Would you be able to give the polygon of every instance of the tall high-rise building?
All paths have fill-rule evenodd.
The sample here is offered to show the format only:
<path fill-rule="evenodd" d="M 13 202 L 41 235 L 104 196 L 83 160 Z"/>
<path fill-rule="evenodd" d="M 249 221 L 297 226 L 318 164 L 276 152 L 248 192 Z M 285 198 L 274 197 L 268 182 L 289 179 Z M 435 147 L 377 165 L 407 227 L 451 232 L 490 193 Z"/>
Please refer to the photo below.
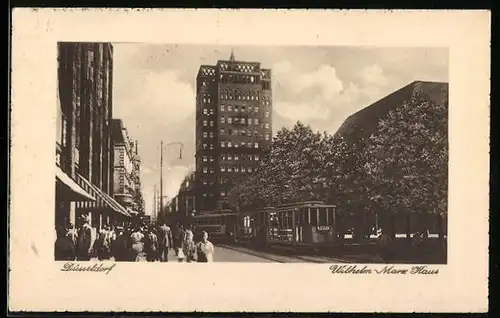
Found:
<path fill-rule="evenodd" d="M 272 103 L 271 70 L 262 68 L 259 62 L 236 61 L 232 51 L 229 60 L 219 60 L 215 66 L 207 65 L 200 65 L 197 77 L 196 120 L 196 173 L 195 182 L 196 212 L 203 212 L 229 208 L 227 195 L 234 183 L 241 177 L 254 172 L 258 166 L 258 162 L 271 145 L 272 135 Z"/>

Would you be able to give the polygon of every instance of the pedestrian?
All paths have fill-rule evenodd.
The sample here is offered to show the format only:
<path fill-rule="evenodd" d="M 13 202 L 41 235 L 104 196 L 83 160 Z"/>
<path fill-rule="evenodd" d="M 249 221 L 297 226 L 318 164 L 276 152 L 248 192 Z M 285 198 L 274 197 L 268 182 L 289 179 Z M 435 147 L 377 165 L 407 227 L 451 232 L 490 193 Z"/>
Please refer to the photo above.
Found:
<path fill-rule="evenodd" d="M 174 242 L 173 243 L 176 255 L 176 257 L 178 253 L 182 246 L 182 244 L 184 237 L 184 229 L 182 224 L 177 223 L 176 228 L 175 226 L 173 238 Z"/>
<path fill-rule="evenodd" d="M 214 247 L 212 243 L 208 240 L 209 236 L 207 231 L 202 231 L 202 236 L 201 241 L 197 244 L 196 249 L 197 262 L 213 262 Z"/>
<path fill-rule="evenodd" d="M 113 243 L 112 247 L 113 255 L 115 259 L 115 261 L 127 261 L 128 259 L 128 252 L 127 239 L 125 235 L 124 234 L 124 229 L 122 228 L 118 228 L 118 233 L 116 238 Z"/>
<path fill-rule="evenodd" d="M 182 248 L 181 250 L 183 253 L 187 262 L 191 262 L 196 261 L 195 254 L 196 256 L 196 245 L 193 239 L 194 237 L 193 233 L 191 232 L 186 232 L 186 237 L 182 244 Z"/>
<path fill-rule="evenodd" d="M 94 253 L 97 257 L 99 261 L 103 260 L 104 250 L 104 242 L 106 234 L 106 232 L 104 228 L 102 228 L 97 234 L 97 236 L 93 246 L 94 252 Z"/>
<path fill-rule="evenodd" d="M 173 248 L 173 243 L 172 232 L 169 226 L 166 225 L 166 222 L 163 222 L 162 226 L 159 229 L 158 242 L 159 240 L 159 254 L 161 262 L 168 262 L 168 255 L 169 249 Z"/>
<path fill-rule="evenodd" d="M 71 254 L 69 258 L 70 258 L 73 260 L 77 259 L 76 258 L 76 254 L 77 242 L 78 235 L 77 231 L 73 222 L 68 222 L 68 228 L 66 236 L 69 238 L 71 247 Z"/>
<path fill-rule="evenodd" d="M 143 232 L 142 234 L 139 227 L 137 227 L 130 236 L 131 242 L 131 261 L 139 261 L 140 257 L 144 250 L 144 244 L 143 242 L 144 236 Z"/>
<path fill-rule="evenodd" d="M 83 215 L 81 221 L 82 219 L 82 224 L 78 232 L 77 255 L 77 261 L 89 261 L 91 257 L 92 249 L 92 229 L 90 225 L 90 219 L 85 215 Z"/>
<path fill-rule="evenodd" d="M 61 226 L 56 228 L 57 238 L 55 242 L 55 261 L 71 261 L 75 260 L 75 247 L 71 239 L 67 234 L 65 227 Z"/>
<path fill-rule="evenodd" d="M 146 236 L 146 241 L 145 250 L 148 263 L 149 262 L 153 262 L 157 260 L 158 242 L 157 236 L 156 235 L 152 229 L 148 229 L 148 232 Z"/>

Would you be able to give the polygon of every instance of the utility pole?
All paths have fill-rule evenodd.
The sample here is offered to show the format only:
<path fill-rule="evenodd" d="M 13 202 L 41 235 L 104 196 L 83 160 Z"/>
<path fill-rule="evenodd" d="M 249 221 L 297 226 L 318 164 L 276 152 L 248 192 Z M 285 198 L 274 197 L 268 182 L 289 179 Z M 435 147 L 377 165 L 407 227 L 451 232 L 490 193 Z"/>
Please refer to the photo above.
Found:
<path fill-rule="evenodd" d="M 157 204 L 156 191 L 157 193 L 156 187 L 156 183 L 154 186 L 153 203 L 153 218 L 156 219 L 157 217 Z"/>
<path fill-rule="evenodd" d="M 159 210 L 160 214 L 161 214 L 163 210 L 163 140 L 161 141 L 160 154 L 160 212 Z"/>

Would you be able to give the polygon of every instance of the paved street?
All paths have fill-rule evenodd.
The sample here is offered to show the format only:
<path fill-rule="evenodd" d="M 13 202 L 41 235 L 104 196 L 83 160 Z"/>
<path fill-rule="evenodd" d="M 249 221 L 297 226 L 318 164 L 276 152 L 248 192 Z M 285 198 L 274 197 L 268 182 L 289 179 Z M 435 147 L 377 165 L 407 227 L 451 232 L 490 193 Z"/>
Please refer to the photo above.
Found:
<path fill-rule="evenodd" d="M 215 246 L 214 258 L 214 262 L 242 262 L 265 263 L 270 263 L 274 261 L 264 257 L 260 257 L 256 255 L 252 255 L 241 251 L 218 246 Z M 177 261 L 174 251 L 170 249 L 169 254 L 169 261 L 173 262 Z M 146 262 L 145 257 L 140 257 L 140 261 Z M 97 258 L 93 258 L 92 261 L 98 261 Z"/>

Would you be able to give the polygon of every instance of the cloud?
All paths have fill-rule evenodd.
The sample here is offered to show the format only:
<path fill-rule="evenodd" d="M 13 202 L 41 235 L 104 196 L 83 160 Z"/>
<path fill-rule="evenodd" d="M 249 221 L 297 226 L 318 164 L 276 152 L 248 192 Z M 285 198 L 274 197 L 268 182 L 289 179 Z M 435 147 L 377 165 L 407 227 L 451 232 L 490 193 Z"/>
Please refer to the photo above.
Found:
<path fill-rule="evenodd" d="M 329 114 L 329 109 L 317 103 L 311 102 L 313 103 L 302 102 L 304 103 L 282 102 L 276 102 L 274 106 L 274 110 L 283 116 L 295 120 L 300 120 L 307 121 L 313 119 L 325 119 Z"/>
<path fill-rule="evenodd" d="M 361 76 L 365 83 L 365 84 L 370 85 L 381 86 L 385 86 L 387 85 L 389 81 L 387 77 L 384 74 L 383 70 L 377 65 L 370 65 L 372 66 L 365 67 L 361 72 Z"/>
<path fill-rule="evenodd" d="M 329 114 L 332 103 L 343 89 L 343 82 L 339 79 L 335 68 L 330 65 L 323 64 L 312 70 L 304 72 L 294 66 L 288 60 L 284 60 L 277 63 L 272 67 L 274 91 L 276 99 L 274 103 L 274 110 L 281 116 L 293 120 L 325 119 Z"/>
<path fill-rule="evenodd" d="M 165 123 L 170 123 L 182 121 L 191 115 L 195 110 L 195 92 L 189 83 L 179 80 L 177 74 L 173 71 L 166 70 L 160 73 L 154 72 L 147 70 L 130 70 L 129 68 L 128 72 L 122 72 L 120 77 L 116 76 L 116 87 L 120 88 L 116 102 L 122 104 L 117 111 L 117 116 L 123 117 L 136 116 L 161 121 Z"/>

